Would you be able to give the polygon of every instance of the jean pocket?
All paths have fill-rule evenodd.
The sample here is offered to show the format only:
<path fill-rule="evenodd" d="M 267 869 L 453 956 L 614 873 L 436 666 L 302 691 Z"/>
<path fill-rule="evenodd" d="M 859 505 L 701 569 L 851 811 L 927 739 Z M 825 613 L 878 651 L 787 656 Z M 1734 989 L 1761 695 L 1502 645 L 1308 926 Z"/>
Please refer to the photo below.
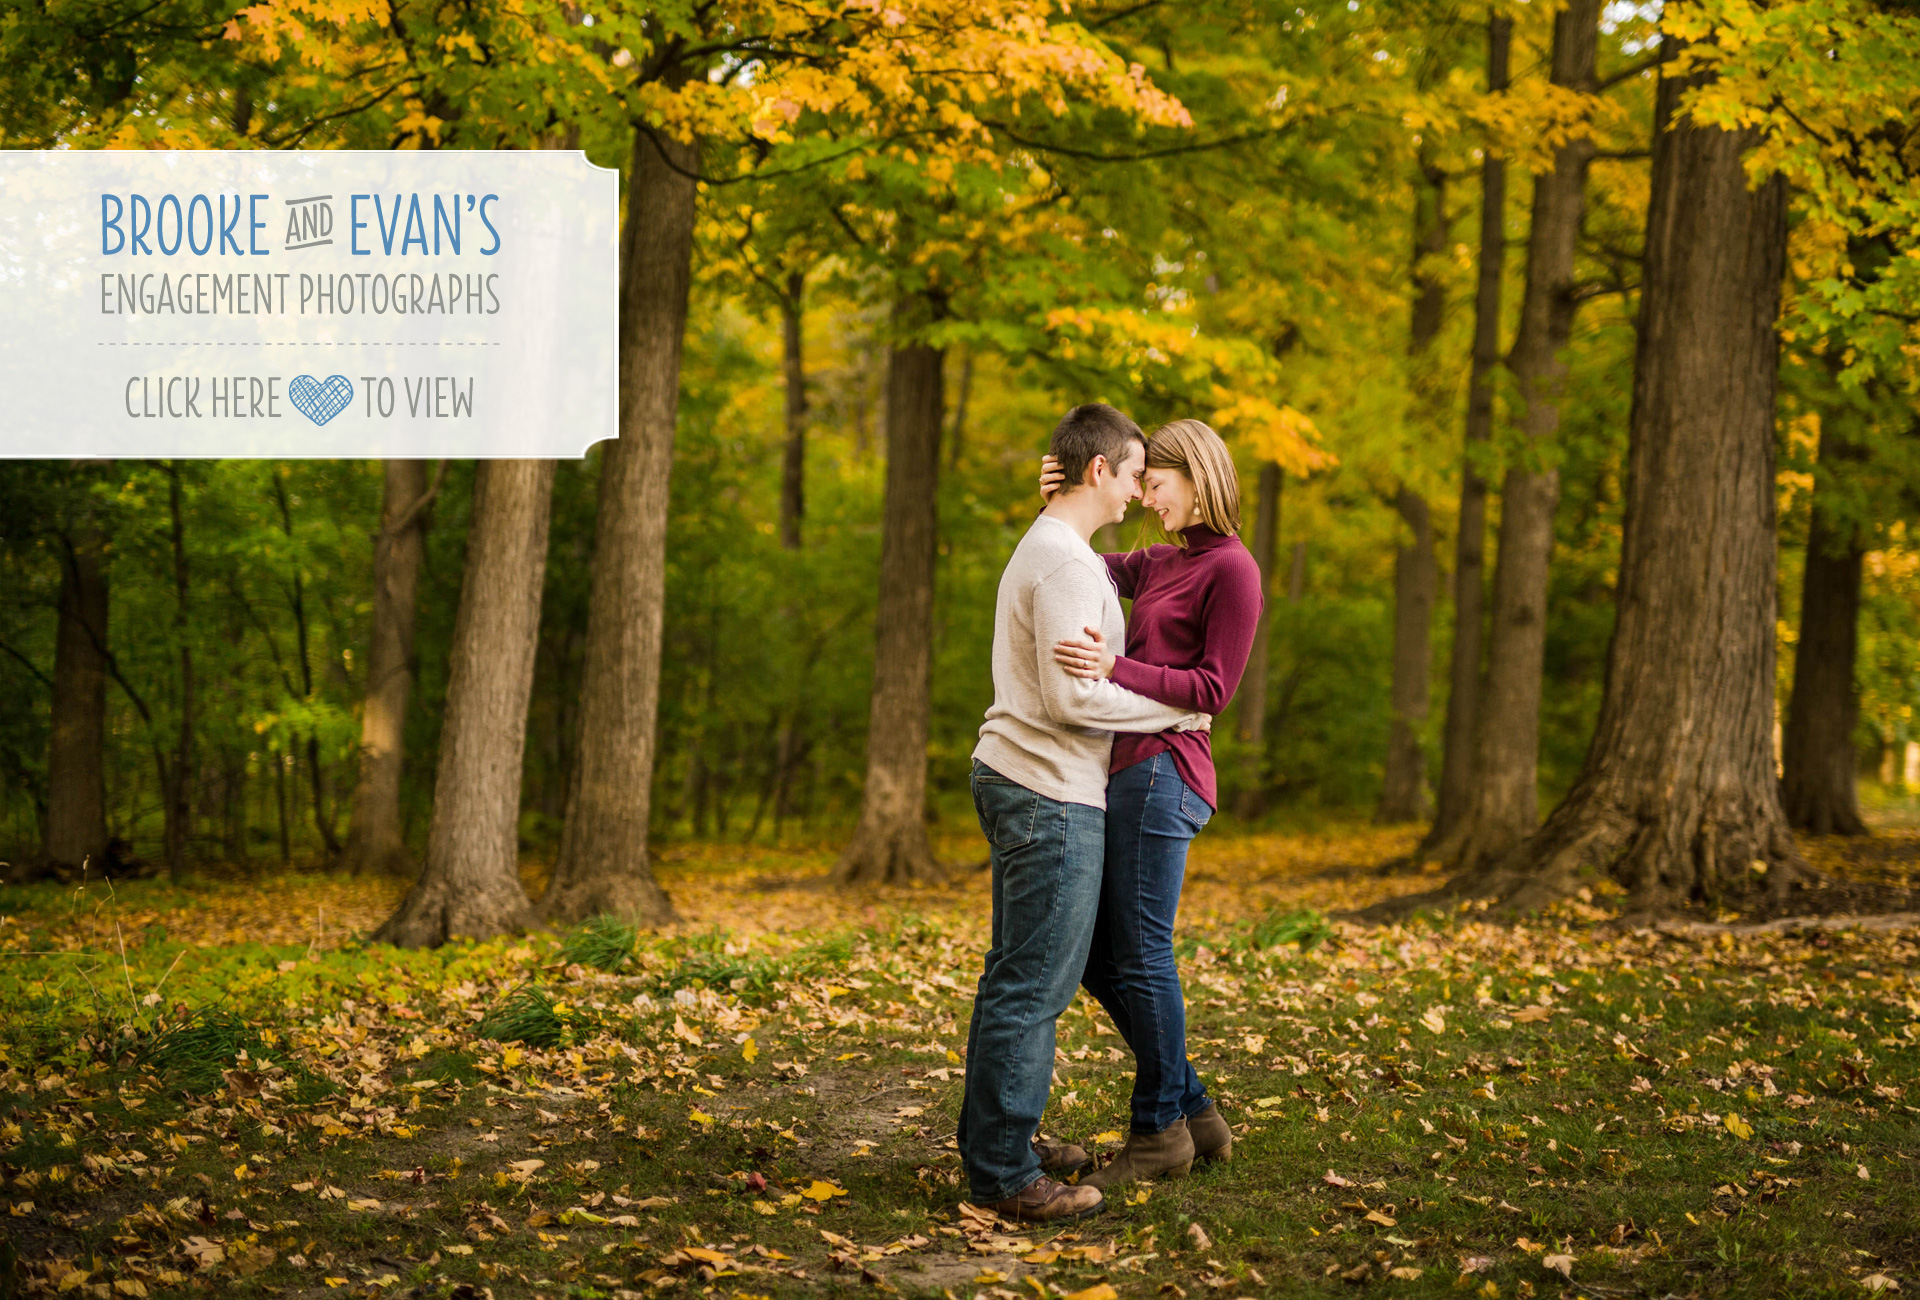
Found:
<path fill-rule="evenodd" d="M 1183 787 L 1179 803 L 1180 812 L 1194 827 L 1196 832 L 1204 828 L 1213 814 L 1213 809 L 1191 789 Z"/>
<path fill-rule="evenodd" d="M 996 848 L 1009 850 L 1023 847 L 1031 843 L 1035 837 L 1040 798 L 1037 793 L 997 775 L 976 770 L 974 774 L 974 798 L 983 833 Z"/>

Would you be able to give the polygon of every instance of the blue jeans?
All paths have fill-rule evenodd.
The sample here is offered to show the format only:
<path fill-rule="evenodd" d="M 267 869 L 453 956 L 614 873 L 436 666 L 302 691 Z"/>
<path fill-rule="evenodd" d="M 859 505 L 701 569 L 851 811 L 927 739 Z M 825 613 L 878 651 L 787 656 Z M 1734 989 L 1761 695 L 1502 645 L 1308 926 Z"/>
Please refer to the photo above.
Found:
<path fill-rule="evenodd" d="M 1206 1108 L 1210 1100 L 1187 1056 L 1184 1003 L 1172 943 L 1189 842 L 1208 821 L 1213 811 L 1179 776 L 1171 754 L 1161 753 L 1112 775 L 1108 787 L 1105 867 L 1098 918 L 1082 984 L 1100 1001 L 1137 1059 L 1131 1107 L 1131 1131 L 1151 1135 Z"/>
<path fill-rule="evenodd" d="M 965 1088 L 958 1128 L 958 1143 L 974 1203 L 990 1204 L 1019 1194 L 1043 1175 L 1031 1145 L 1047 1101 L 1054 1067 L 1057 1019 L 1071 1003 L 1086 963 L 1100 897 L 1105 817 L 1100 808 L 1051 800 L 975 762 L 971 785 L 981 826 L 990 843 L 992 874 L 991 944 L 978 985 L 969 1029 Z"/>

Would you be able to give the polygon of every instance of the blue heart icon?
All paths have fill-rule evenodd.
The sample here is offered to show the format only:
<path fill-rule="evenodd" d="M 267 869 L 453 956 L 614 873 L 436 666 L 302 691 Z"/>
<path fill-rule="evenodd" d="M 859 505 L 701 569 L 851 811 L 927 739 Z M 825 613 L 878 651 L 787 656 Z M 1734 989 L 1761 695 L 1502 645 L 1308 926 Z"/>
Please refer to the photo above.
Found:
<path fill-rule="evenodd" d="M 316 424 L 323 426 L 351 404 L 354 393 L 353 385 L 345 376 L 335 374 L 322 381 L 303 373 L 290 381 L 288 389 L 289 397 L 295 408 Z"/>

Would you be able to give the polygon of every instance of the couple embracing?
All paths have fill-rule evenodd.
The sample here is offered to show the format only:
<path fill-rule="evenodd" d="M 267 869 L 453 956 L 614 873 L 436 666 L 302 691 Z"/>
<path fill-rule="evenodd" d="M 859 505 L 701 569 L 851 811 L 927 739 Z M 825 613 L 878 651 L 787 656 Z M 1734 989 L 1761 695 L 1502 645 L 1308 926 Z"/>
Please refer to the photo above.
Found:
<path fill-rule="evenodd" d="M 973 755 L 972 791 L 992 862 L 992 939 L 975 997 L 958 1139 L 972 1200 L 1012 1220 L 1055 1221 L 1100 1210 L 1106 1188 L 1230 1157 L 1233 1136 L 1187 1058 L 1184 1005 L 1171 942 L 1189 843 L 1217 806 L 1209 726 L 1234 693 L 1249 657 L 1263 598 L 1257 564 L 1238 539 L 1240 491 L 1231 456 L 1215 432 L 1197 420 L 1178 420 L 1148 436 L 1111 405 L 1085 404 L 1070 410 L 1053 432 L 1042 486 L 1048 502 L 1015 551 L 998 588 L 993 644 L 994 697 Z M 1129 1134 L 1124 1150 L 1099 1171 L 1080 1146 L 1038 1140 L 1054 1067 L 1057 1021 L 1081 986 L 1101 1002 L 1137 1060 Z M 1173 541 L 1139 551 L 1099 556 L 1089 540 L 1142 496 Z M 1121 597 L 1133 599 L 1131 624 L 1122 617 Z"/>

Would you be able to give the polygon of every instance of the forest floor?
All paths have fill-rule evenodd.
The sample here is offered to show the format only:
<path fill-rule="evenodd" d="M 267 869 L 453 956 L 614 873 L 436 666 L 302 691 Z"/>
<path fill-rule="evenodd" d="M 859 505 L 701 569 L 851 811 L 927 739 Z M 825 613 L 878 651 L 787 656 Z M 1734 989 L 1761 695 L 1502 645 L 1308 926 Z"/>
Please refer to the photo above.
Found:
<path fill-rule="evenodd" d="M 606 926 L 411 954 L 364 944 L 400 887 L 317 875 L 0 891 L 0 1294 L 311 1296 L 777 1297 L 863 1291 L 987 1300 L 1219 1300 L 1286 1295 L 1846 1296 L 1920 1286 L 1919 1007 L 1915 928 L 1608 930 L 1606 897 L 1576 901 L 1520 926 L 1494 925 L 1470 909 L 1372 929 L 1324 919 L 1433 882 L 1371 869 L 1409 851 L 1411 832 L 1353 829 L 1307 836 L 1202 836 L 1194 851 L 1180 935 L 1194 1060 L 1238 1134 L 1233 1162 L 1115 1195 L 1105 1213 L 1062 1230 L 1000 1224 L 966 1204 L 953 1137 L 971 992 L 985 943 L 987 878 L 966 870 L 945 887 L 846 894 L 824 887 L 830 852 L 669 846 L 659 868 L 685 921 L 660 935 Z M 1082 998 L 1062 1021 L 1048 1130 L 1107 1153 L 1121 1143 L 1132 1062 L 1105 1017 Z M 1896 829 L 1862 846 L 1813 845 L 1821 866 L 1877 881 L 1903 881 L 1920 861 L 1920 830 Z"/>

